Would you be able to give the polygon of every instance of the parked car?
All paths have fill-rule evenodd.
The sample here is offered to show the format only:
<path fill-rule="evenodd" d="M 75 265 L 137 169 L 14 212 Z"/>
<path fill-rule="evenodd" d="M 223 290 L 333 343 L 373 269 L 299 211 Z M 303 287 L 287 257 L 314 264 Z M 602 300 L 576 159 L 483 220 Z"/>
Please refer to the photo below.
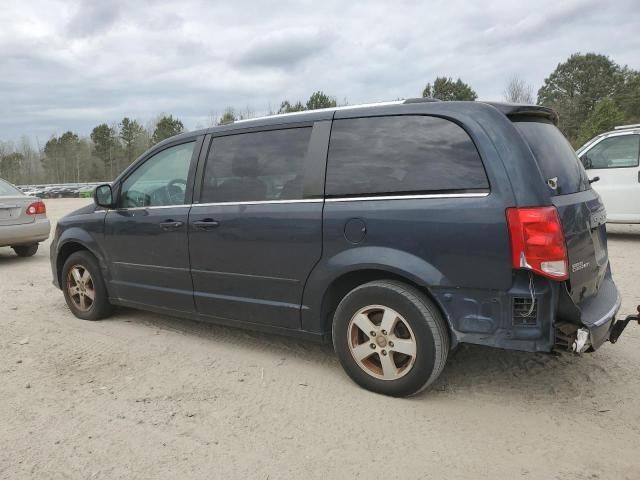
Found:
<path fill-rule="evenodd" d="M 607 222 L 612 223 L 640 223 L 640 124 L 615 127 L 615 129 L 597 136 L 588 142 L 577 151 L 582 163 L 592 179 L 598 179 L 593 186 L 600 195 L 607 211 Z"/>
<path fill-rule="evenodd" d="M 98 186 L 94 203 L 61 218 L 50 249 L 54 283 L 62 289 L 69 308 L 80 319 L 96 320 L 108 316 L 116 304 L 178 316 L 332 342 L 343 367 L 354 381 L 370 390 L 395 396 L 411 395 L 430 385 L 442 371 L 450 350 L 463 343 L 534 352 L 550 352 L 553 348 L 580 352 L 597 350 L 607 339 L 615 342 L 625 324 L 614 323 L 621 301 L 608 262 L 604 208 L 572 148 L 556 127 L 557 115 L 545 107 L 475 102 L 431 102 L 419 99 L 374 105 L 336 108 L 255 119 L 174 136 L 151 148 L 112 183 Z"/>
<path fill-rule="evenodd" d="M 95 185 L 87 185 L 80 187 L 78 190 L 78 197 L 83 198 L 90 198 L 94 195 L 93 194 L 95 187 Z"/>
<path fill-rule="evenodd" d="M 0 247 L 10 246 L 18 256 L 25 257 L 32 256 L 37 252 L 39 243 L 47 239 L 50 233 L 50 224 L 47 218 L 45 204 L 40 200 L 26 194 L 5 180 L 0 179 Z"/>

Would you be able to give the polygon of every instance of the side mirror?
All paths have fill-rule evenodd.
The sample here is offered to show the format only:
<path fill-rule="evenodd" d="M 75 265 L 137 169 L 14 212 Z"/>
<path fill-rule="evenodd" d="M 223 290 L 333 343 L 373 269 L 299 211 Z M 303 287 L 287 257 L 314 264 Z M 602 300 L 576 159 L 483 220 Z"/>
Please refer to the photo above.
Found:
<path fill-rule="evenodd" d="M 110 184 L 103 184 L 96 187 L 94 191 L 94 201 L 97 206 L 105 208 L 111 208 L 115 207 L 115 203 L 113 197 L 113 192 L 112 188 Z"/>

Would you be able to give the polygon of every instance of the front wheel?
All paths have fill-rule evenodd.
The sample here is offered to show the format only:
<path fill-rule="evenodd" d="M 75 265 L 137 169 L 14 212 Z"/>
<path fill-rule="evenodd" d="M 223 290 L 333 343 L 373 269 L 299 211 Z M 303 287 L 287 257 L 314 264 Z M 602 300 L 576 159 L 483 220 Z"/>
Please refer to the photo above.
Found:
<path fill-rule="evenodd" d="M 112 306 L 109 302 L 107 292 L 97 259 L 88 251 L 79 251 L 70 255 L 64 264 L 62 271 L 62 287 L 67 305 L 76 317 L 87 320 L 98 320 L 106 317 L 112 313 Z"/>
<path fill-rule="evenodd" d="M 429 298 L 417 289 L 401 282 L 389 280 L 371 282 L 357 287 L 346 295 L 337 307 L 334 317 L 332 330 L 334 347 L 341 363 L 348 375 L 362 387 L 375 392 L 398 397 L 413 395 L 428 387 L 440 374 L 445 364 L 449 349 L 449 336 L 445 322 L 437 308 Z"/>

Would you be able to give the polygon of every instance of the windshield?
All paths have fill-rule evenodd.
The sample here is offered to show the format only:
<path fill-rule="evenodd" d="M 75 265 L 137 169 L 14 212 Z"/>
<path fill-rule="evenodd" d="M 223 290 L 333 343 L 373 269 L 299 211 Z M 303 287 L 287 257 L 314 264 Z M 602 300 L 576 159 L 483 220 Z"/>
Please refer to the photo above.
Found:
<path fill-rule="evenodd" d="M 12 185 L 5 181 L 1 179 L 0 180 L 0 196 L 7 196 L 24 195 L 23 193 Z"/>
<path fill-rule="evenodd" d="M 515 119 L 513 124 L 528 144 L 534 155 L 547 184 L 556 195 L 562 195 L 574 193 L 586 190 L 590 188 L 587 174 L 570 144 L 559 130 L 551 122 L 538 119 Z"/>

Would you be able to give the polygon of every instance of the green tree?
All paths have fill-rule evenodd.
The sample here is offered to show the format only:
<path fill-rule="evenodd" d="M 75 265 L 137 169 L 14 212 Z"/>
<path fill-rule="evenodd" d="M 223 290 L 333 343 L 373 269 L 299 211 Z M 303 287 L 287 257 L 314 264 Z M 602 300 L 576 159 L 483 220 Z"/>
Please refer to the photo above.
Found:
<path fill-rule="evenodd" d="M 459 78 L 455 81 L 450 77 L 437 77 L 432 84 L 428 83 L 423 91 L 422 96 L 425 97 L 431 97 L 445 101 L 473 101 L 477 99 L 477 93 L 467 84 Z"/>
<path fill-rule="evenodd" d="M 623 80 L 616 93 L 614 99 L 619 107 L 623 110 L 625 117 L 625 123 L 640 123 L 640 72 L 631 70 L 625 67 L 622 72 Z"/>
<path fill-rule="evenodd" d="M 58 138 L 52 135 L 45 145 L 43 150 L 42 165 L 45 171 L 46 180 L 49 182 L 58 182 L 62 181 L 61 166 L 62 168 L 62 156 Z"/>
<path fill-rule="evenodd" d="M 597 135 L 610 130 L 624 122 L 624 113 L 616 104 L 612 99 L 606 98 L 597 103 L 594 109 L 581 126 L 577 139 L 574 146 L 578 147 Z"/>
<path fill-rule="evenodd" d="M 81 161 L 79 149 L 80 147 L 80 140 L 78 135 L 70 131 L 68 131 L 58 138 L 58 147 L 63 163 L 62 168 L 63 172 L 62 181 L 65 182 L 73 180 L 79 183 L 81 176 Z"/>
<path fill-rule="evenodd" d="M 546 80 L 538 92 L 538 104 L 553 108 L 560 115 L 559 127 L 568 139 L 575 144 L 582 125 L 593 111 L 597 103 L 602 99 L 614 97 L 624 83 L 623 70 L 607 56 L 593 53 L 581 54 L 576 52 L 564 62 L 559 64 Z"/>
<path fill-rule="evenodd" d="M 140 139 L 142 139 L 145 133 L 144 128 L 136 120 L 132 120 L 127 117 L 124 117 L 118 126 L 120 131 L 119 135 L 123 145 L 125 165 L 121 166 L 124 167 L 130 165 L 137 156 L 142 152 L 140 148 Z"/>
<path fill-rule="evenodd" d="M 184 125 L 179 119 L 175 118 L 171 115 L 163 115 L 156 124 L 151 141 L 153 145 L 165 139 L 183 132 L 184 130 Z"/>
<path fill-rule="evenodd" d="M 337 103 L 335 98 L 327 96 L 324 92 L 320 91 L 315 91 L 310 97 L 306 104 L 306 110 L 312 110 L 326 108 L 336 107 Z"/>
<path fill-rule="evenodd" d="M 227 107 L 217 123 L 217 125 L 221 125 L 230 124 L 241 118 L 240 116 L 236 114 L 234 109 L 231 107 Z"/>
<path fill-rule="evenodd" d="M 20 153 L 16 152 L 12 152 L 0 156 L 0 177 L 12 183 L 20 183 L 20 173 L 22 165 L 24 161 L 24 156 Z"/>
<path fill-rule="evenodd" d="M 297 112 L 306 110 L 306 107 L 299 101 L 293 104 L 291 104 L 288 100 L 284 100 L 281 105 L 277 113 L 280 114 Z"/>
<path fill-rule="evenodd" d="M 94 153 L 103 163 L 105 174 L 109 176 L 109 179 L 113 179 L 115 174 L 114 167 L 114 160 L 117 141 L 116 133 L 114 129 L 105 123 L 97 126 L 93 130 L 90 136 L 94 146 Z"/>

